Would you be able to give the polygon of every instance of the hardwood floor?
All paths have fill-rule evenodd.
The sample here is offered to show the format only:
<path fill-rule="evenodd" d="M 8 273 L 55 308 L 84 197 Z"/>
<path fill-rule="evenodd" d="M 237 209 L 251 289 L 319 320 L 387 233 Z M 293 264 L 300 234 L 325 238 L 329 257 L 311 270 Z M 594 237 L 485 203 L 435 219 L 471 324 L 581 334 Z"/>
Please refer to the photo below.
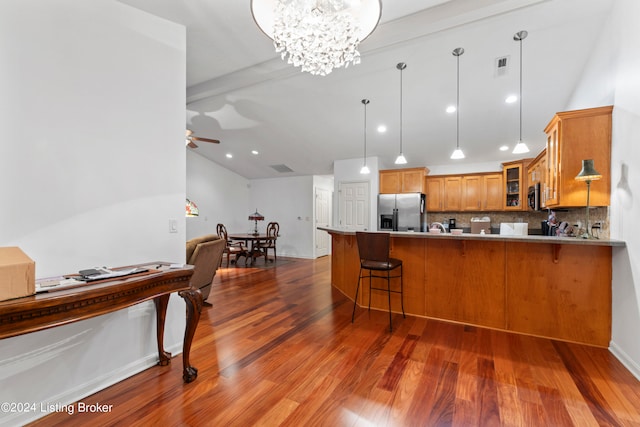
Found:
<path fill-rule="evenodd" d="M 181 357 L 174 357 L 170 367 L 154 367 L 83 400 L 86 405 L 96 403 L 113 405 L 111 413 L 56 413 L 33 424 L 51 426 L 121 425 L 204 426 L 535 426 L 640 426 L 640 383 L 607 350 L 414 317 L 394 316 L 394 333 L 388 333 L 388 313 L 357 309 L 355 324 L 351 324 L 352 301 L 330 287 L 330 257 L 315 260 L 280 259 L 276 265 L 265 268 L 224 268 L 218 271 L 209 300 L 215 306 L 204 308 L 191 352 L 192 364 L 200 370 L 197 380 L 187 385 L 181 381 Z"/>

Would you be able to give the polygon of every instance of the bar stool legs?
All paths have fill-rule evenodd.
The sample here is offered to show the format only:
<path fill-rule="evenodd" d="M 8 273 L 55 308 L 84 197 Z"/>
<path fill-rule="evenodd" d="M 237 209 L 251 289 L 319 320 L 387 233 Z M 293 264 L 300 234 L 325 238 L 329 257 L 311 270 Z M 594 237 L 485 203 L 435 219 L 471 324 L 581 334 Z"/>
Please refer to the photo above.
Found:
<path fill-rule="evenodd" d="M 403 274 L 402 265 L 400 265 L 400 276 L 391 276 L 390 274 L 391 270 L 386 270 L 386 276 L 373 275 L 372 270 L 367 269 L 369 274 L 363 276 L 362 273 L 363 267 L 360 268 L 355 297 L 354 298 L 354 304 L 352 312 L 352 323 L 354 323 L 357 300 L 362 279 L 363 278 L 369 278 L 369 298 L 368 309 L 370 312 L 371 304 L 371 298 L 372 290 L 381 290 L 387 292 L 388 296 L 388 306 L 390 330 L 392 333 L 392 322 L 391 299 L 391 293 L 399 293 L 403 318 L 407 318 L 404 309 L 403 282 Z M 372 279 L 374 278 L 387 279 L 387 288 L 380 288 L 372 287 Z M 391 279 L 400 277 L 400 291 L 391 290 Z"/>

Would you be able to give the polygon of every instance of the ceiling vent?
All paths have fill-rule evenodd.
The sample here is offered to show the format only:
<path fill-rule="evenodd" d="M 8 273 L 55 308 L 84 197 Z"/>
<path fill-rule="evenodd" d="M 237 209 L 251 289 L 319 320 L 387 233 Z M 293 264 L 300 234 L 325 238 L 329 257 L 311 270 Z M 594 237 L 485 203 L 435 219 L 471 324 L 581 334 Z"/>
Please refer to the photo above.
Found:
<path fill-rule="evenodd" d="M 496 77 L 498 77 L 506 75 L 508 71 L 510 62 L 510 57 L 508 56 L 503 56 L 495 59 L 495 70 L 494 72 Z"/>
<path fill-rule="evenodd" d="M 283 164 L 279 164 L 277 165 L 270 165 L 270 167 L 280 173 L 284 173 L 293 172 L 293 170 L 287 166 Z"/>

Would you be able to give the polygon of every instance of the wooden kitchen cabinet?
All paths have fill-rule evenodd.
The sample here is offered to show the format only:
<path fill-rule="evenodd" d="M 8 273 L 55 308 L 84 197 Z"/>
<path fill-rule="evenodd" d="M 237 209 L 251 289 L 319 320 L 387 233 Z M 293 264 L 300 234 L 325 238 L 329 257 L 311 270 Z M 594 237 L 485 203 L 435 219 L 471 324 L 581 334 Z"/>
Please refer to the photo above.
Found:
<path fill-rule="evenodd" d="M 462 199 L 461 206 L 463 211 L 477 211 L 481 210 L 483 203 L 483 184 L 484 180 L 482 175 L 466 175 L 462 177 Z"/>
<path fill-rule="evenodd" d="M 483 176 L 483 203 L 484 201 L 483 210 L 488 211 L 499 211 L 503 209 L 503 175 L 499 173 L 489 174 Z"/>
<path fill-rule="evenodd" d="M 529 187 L 539 183 L 540 185 L 540 207 L 546 207 L 546 183 L 548 171 L 547 170 L 547 150 L 545 149 L 527 166 L 527 182 Z"/>
<path fill-rule="evenodd" d="M 527 192 L 524 170 L 529 163 L 531 159 L 526 159 L 507 163 L 503 163 L 503 184 L 504 190 L 503 205 L 503 209 L 509 211 L 521 211 L 527 209 L 527 204 L 525 200 Z"/>
<path fill-rule="evenodd" d="M 379 171 L 379 193 L 384 194 L 409 193 L 426 193 L 425 182 L 425 178 L 428 172 L 427 168 L 423 167 L 421 168 L 411 168 L 401 169 L 383 170 Z"/>
<path fill-rule="evenodd" d="M 502 173 L 489 173 L 485 174 L 438 176 L 428 177 L 426 181 L 427 195 L 427 212 L 458 211 L 498 211 L 503 209 L 502 190 Z"/>
<path fill-rule="evenodd" d="M 596 170 L 602 175 L 602 179 L 591 182 L 590 201 L 590 206 L 610 206 L 610 181 L 612 106 L 601 107 L 557 113 L 544 130 L 547 136 L 546 148 L 547 162 L 546 187 L 546 207 L 554 208 L 575 207 L 586 206 L 586 184 L 581 181 L 576 181 L 575 177 L 582 168 L 582 160 L 592 159 Z"/>
<path fill-rule="evenodd" d="M 427 212 L 438 212 L 443 211 L 444 207 L 444 177 L 427 177 L 426 182 L 426 208 Z"/>
<path fill-rule="evenodd" d="M 462 211 L 462 176 L 446 176 L 444 179 L 444 196 L 443 211 Z"/>

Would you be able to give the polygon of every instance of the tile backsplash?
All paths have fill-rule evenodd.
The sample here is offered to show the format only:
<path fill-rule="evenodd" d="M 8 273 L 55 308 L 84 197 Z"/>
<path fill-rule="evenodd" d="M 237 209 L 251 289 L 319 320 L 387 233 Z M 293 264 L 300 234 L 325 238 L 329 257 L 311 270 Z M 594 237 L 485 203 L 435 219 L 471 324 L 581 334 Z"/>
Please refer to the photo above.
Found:
<path fill-rule="evenodd" d="M 435 222 L 448 223 L 449 218 L 455 218 L 457 228 L 469 229 L 471 226 L 471 218 L 478 217 L 489 217 L 492 230 L 499 230 L 501 222 L 524 222 L 528 223 L 529 234 L 539 234 L 541 231 L 541 222 L 548 219 L 550 213 L 546 210 L 535 212 L 531 211 L 515 212 L 496 211 L 490 212 L 427 212 L 427 220 L 428 224 Z M 597 207 L 595 208 L 590 208 L 589 217 L 589 221 L 592 227 L 597 222 L 601 222 L 601 229 L 591 229 L 594 236 L 605 239 L 609 238 L 609 207 Z M 583 227 L 586 220 L 586 212 L 585 208 L 573 208 L 554 211 L 557 219 L 558 223 L 565 221 L 571 226 L 576 226 Z"/>

